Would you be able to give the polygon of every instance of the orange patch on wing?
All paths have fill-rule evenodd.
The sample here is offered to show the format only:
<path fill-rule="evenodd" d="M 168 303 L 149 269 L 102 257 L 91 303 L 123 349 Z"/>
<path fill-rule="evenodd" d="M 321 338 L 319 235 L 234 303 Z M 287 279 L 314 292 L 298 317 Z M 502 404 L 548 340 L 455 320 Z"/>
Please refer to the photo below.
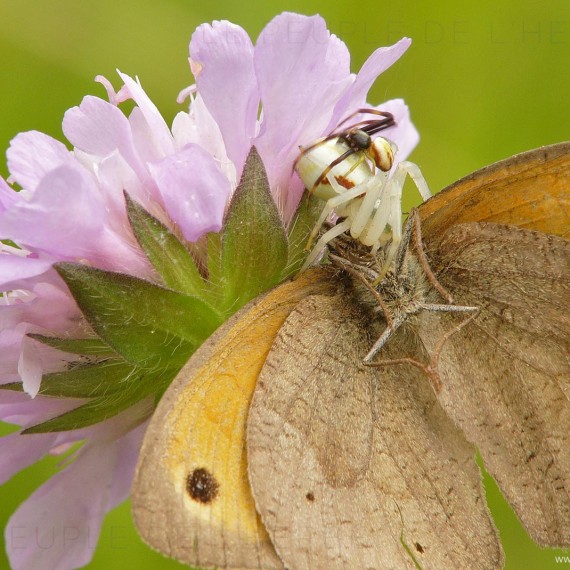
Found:
<path fill-rule="evenodd" d="M 419 211 L 422 222 L 422 233 L 428 240 L 431 234 L 444 235 L 452 225 L 473 222 L 490 222 L 512 225 L 563 237 L 570 237 L 570 190 L 566 184 L 570 173 L 570 142 L 544 147 L 503 160 L 473 173 L 451 185 L 420 206 Z"/>

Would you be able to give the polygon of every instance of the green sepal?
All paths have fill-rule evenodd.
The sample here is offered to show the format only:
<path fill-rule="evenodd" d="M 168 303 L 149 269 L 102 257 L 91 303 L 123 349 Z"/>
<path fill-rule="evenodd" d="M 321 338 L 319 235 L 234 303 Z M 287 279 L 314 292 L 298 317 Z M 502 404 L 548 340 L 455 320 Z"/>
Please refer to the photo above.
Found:
<path fill-rule="evenodd" d="M 149 213 L 125 193 L 128 217 L 137 240 L 151 263 L 161 278 L 165 286 L 172 289 L 202 298 L 205 287 L 205 283 L 188 249 L 163 223 Z"/>
<path fill-rule="evenodd" d="M 306 249 L 308 238 L 322 210 L 323 206 L 320 200 L 303 196 L 295 213 L 289 227 L 288 236 L 289 247 L 287 264 L 282 275 L 283 280 L 293 276 L 300 269 L 304 262 L 310 251 Z"/>
<path fill-rule="evenodd" d="M 212 232 L 207 235 L 208 269 L 208 281 L 210 288 L 210 297 L 217 307 L 220 299 L 223 299 L 224 293 L 224 279 L 221 260 L 222 256 L 222 232 L 216 233 Z"/>
<path fill-rule="evenodd" d="M 12 383 L 1 384 L 0 386 L 0 390 L 7 390 L 17 392 L 24 392 L 23 387 L 23 383 L 21 382 L 10 382 Z"/>
<path fill-rule="evenodd" d="M 107 361 L 92 363 L 71 363 L 71 367 L 65 371 L 43 374 L 38 395 L 66 398 L 91 398 L 104 396 L 123 389 L 126 383 L 139 378 L 134 374 L 137 369 L 123 360 L 114 358 Z M 23 392 L 23 387 L 22 381 L 1 385 L 1 389 Z"/>
<path fill-rule="evenodd" d="M 115 353 L 104 341 L 98 338 L 74 339 L 63 339 L 55 337 L 50 337 L 39 334 L 32 333 L 28 333 L 28 337 L 53 348 L 66 352 L 74 354 L 89 355 L 105 357 L 114 355 Z"/>
<path fill-rule="evenodd" d="M 240 182 L 231 200 L 222 230 L 222 247 L 221 266 L 223 278 L 226 307 L 236 310 L 255 297 L 277 284 L 286 265 L 288 247 L 286 233 L 276 205 L 272 197 L 264 166 L 254 146 L 248 155 Z"/>
<path fill-rule="evenodd" d="M 156 404 L 152 382 L 129 382 L 118 391 L 100 397 L 94 398 L 86 403 L 66 413 L 26 429 L 20 433 L 24 434 L 45 433 L 75 430 L 84 428 L 109 419 L 138 403 L 148 397 L 148 406 L 139 411 L 139 417 L 130 417 L 129 420 L 133 423 L 133 427 L 149 416 Z"/>
<path fill-rule="evenodd" d="M 172 357 L 176 354 L 176 361 L 186 358 L 222 323 L 221 315 L 202 300 L 173 291 L 132 276 L 97 269 L 79 264 L 59 263 L 54 266 L 66 283 L 83 314 L 93 329 L 105 342 L 130 363 L 145 368 L 161 368 L 172 363 Z"/>
<path fill-rule="evenodd" d="M 127 382 L 140 381 L 140 379 L 136 374 L 136 367 L 120 359 L 115 358 L 103 362 L 83 364 L 78 364 L 66 371 L 44 374 L 42 378 L 39 394 L 47 396 L 79 398 L 88 398 L 101 397 L 122 390 Z"/>

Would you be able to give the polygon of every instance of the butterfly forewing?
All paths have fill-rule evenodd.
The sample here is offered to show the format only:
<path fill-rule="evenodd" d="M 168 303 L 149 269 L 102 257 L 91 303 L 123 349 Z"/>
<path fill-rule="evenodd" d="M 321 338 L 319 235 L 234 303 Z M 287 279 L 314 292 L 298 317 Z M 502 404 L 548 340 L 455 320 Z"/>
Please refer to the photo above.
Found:
<path fill-rule="evenodd" d="M 540 148 L 519 154 L 486 167 L 467 176 L 448 187 L 420 206 L 419 210 L 422 220 L 422 232 L 426 241 L 437 239 L 453 225 L 471 222 L 490 222 L 513 225 L 564 237 L 570 238 L 570 141 Z"/>
<path fill-rule="evenodd" d="M 510 226 L 474 223 L 456 226 L 450 230 L 431 253 L 431 261 L 441 282 L 453 295 L 457 303 L 479 306 L 482 310 L 474 321 L 452 336 L 443 347 L 439 361 L 442 389 L 438 398 L 448 414 L 479 449 L 487 469 L 493 476 L 535 541 L 548 546 L 570 546 L 570 312 L 570 240 Z M 420 321 L 419 334 L 428 351 L 433 351 L 438 338 L 453 326 L 451 317 L 424 313 Z"/>
<path fill-rule="evenodd" d="M 145 435 L 133 488 L 133 509 L 135 521 L 141 535 L 151 546 L 169 556 L 193 566 L 230 570 L 279 570 L 283 567 L 255 510 L 248 483 L 245 450 L 245 427 L 248 408 L 259 372 L 275 335 L 289 313 L 304 295 L 328 291 L 328 272 L 315 271 L 307 273 L 294 282 L 285 284 L 246 306 L 229 320 L 197 351 L 178 375 L 159 404 Z"/>

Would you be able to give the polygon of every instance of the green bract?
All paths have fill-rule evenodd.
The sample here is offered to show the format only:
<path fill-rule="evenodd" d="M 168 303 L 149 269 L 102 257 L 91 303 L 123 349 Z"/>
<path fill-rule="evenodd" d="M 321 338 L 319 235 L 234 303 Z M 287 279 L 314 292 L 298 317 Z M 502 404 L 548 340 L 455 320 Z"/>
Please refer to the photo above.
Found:
<path fill-rule="evenodd" d="M 35 334 L 30 337 L 57 350 L 77 355 L 65 371 L 45 374 L 39 392 L 41 396 L 85 399 L 83 404 L 67 413 L 27 429 L 24 434 L 79 429 L 108 419 L 140 402 L 132 419 L 133 426 L 148 417 L 172 380 L 191 355 L 217 327 L 249 301 L 293 274 L 304 261 L 306 237 L 315 217 L 303 202 L 293 222 L 288 236 L 270 191 L 264 167 L 254 147 L 248 156 L 241 180 L 228 207 L 221 232 L 207 237 L 208 267 L 197 265 L 190 245 L 126 195 L 128 217 L 136 239 L 156 272 L 156 282 L 73 263 L 60 263 L 55 266 L 96 336 L 83 339 L 61 339 Z M 20 382 L 3 386 L 7 389 L 22 390 Z"/>

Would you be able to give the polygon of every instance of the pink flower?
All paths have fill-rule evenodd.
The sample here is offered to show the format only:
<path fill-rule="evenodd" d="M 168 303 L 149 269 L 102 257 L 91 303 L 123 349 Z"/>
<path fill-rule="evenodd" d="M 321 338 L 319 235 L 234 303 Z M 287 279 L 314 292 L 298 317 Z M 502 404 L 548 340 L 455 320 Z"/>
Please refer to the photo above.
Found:
<path fill-rule="evenodd" d="M 85 400 L 41 396 L 42 374 L 66 370 L 78 357 L 51 347 L 27 335 L 32 333 L 67 339 L 91 337 L 93 332 L 53 264 L 59 262 L 73 262 L 153 281 L 155 273 L 131 230 L 123 192 L 189 242 L 195 242 L 206 233 L 220 231 L 227 202 L 240 177 L 251 145 L 256 145 L 263 160 L 273 194 L 285 223 L 292 217 L 304 188 L 291 168 L 299 147 L 332 130 L 340 120 L 366 104 L 366 94 L 378 75 L 398 59 L 411 43 L 407 38 L 373 53 L 356 76 L 349 71 L 349 53 L 343 42 L 328 32 L 322 18 L 285 13 L 272 20 L 261 34 L 255 47 L 242 27 L 224 21 L 201 25 L 190 40 L 191 67 L 197 81 L 188 112 L 179 112 L 170 129 L 139 83 L 121 72 L 123 85 L 118 92 L 102 77 L 110 102 L 89 95 L 64 115 L 63 131 L 74 148 L 71 152 L 63 144 L 39 132 L 22 133 L 13 140 L 8 151 L 9 182 L 22 188 L 17 192 L 0 178 L 0 239 L 15 243 L 0 245 L 0 384 L 22 382 L 23 392 L 0 390 L 0 420 L 27 428 L 74 409 Z M 152 410 L 148 400 L 142 400 L 100 423 L 66 431 L 6 436 L 0 440 L 0 483 L 48 453 L 60 453 L 79 441 L 85 443 L 73 453 L 75 460 L 37 490 L 13 515 L 5 533 L 12 567 L 19 570 L 41 567 L 59 569 L 76 568 L 88 563 L 105 514 L 128 496 L 145 422 Z M 403 160 L 419 140 L 403 101 L 395 100 L 380 105 L 395 115 L 397 126 L 381 133 L 396 142 Z M 129 98 L 137 105 L 127 118 L 117 106 Z M 38 549 L 46 532 L 53 547 Z"/>

